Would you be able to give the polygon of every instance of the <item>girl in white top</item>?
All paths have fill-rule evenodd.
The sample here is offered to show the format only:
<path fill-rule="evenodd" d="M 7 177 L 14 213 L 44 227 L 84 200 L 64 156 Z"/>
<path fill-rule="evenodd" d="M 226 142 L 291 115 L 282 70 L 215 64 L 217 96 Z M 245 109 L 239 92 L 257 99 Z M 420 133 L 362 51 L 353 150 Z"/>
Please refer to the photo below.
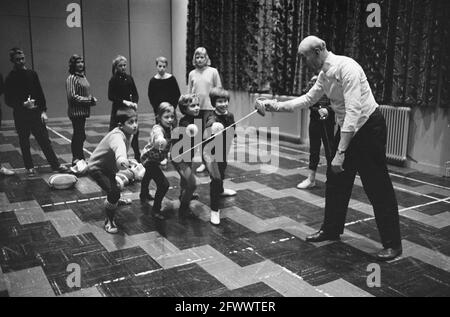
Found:
<path fill-rule="evenodd" d="M 209 97 L 210 90 L 215 87 L 222 88 L 222 85 L 219 73 L 217 69 L 210 66 L 211 65 L 211 61 L 207 53 L 207 51 L 204 47 L 200 47 L 195 50 L 193 58 L 193 64 L 196 68 L 189 73 L 188 86 L 188 93 L 195 94 L 199 97 L 200 115 L 202 119 L 202 135 L 208 118 L 214 110 Z M 205 170 L 205 165 L 203 164 L 196 170 L 199 174 Z"/>

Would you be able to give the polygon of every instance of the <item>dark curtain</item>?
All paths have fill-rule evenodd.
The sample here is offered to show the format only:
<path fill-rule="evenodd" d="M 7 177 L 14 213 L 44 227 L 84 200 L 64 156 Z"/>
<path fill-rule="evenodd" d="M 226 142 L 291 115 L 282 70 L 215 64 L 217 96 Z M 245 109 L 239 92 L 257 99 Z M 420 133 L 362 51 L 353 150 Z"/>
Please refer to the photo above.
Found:
<path fill-rule="evenodd" d="M 196 48 L 202 46 L 206 48 L 213 66 L 219 70 L 225 89 L 249 89 L 258 90 L 257 84 L 258 80 L 255 76 L 261 72 L 257 65 L 256 55 L 252 55 L 258 48 L 253 36 L 255 32 L 259 32 L 258 27 L 258 16 L 254 15 L 259 5 L 259 1 L 250 1 L 228 0 L 221 1 L 213 0 L 197 0 L 188 2 L 188 19 L 187 52 L 186 56 L 187 74 L 193 69 L 193 54 Z"/>
<path fill-rule="evenodd" d="M 450 64 L 450 2 L 445 0 L 344 0 L 189 0 L 187 58 L 188 72 L 192 69 L 192 55 L 196 47 L 205 46 L 208 50 L 214 67 L 218 68 L 226 89 L 254 91 L 284 95 L 300 95 L 312 75 L 296 54 L 300 40 L 308 35 L 317 35 L 326 41 L 329 49 L 335 53 L 350 56 L 360 63 L 367 75 L 377 101 L 381 103 L 406 106 L 441 107 L 450 107 L 450 77 L 448 73 Z M 370 3 L 377 3 L 381 8 L 381 27 L 369 28 L 366 20 L 370 13 L 365 10 Z"/>
<path fill-rule="evenodd" d="M 407 1 L 403 0 L 398 3 L 394 49 L 392 53 L 393 62 L 392 97 L 393 102 L 401 104 L 427 106 L 437 105 L 450 107 L 449 92 L 450 78 L 448 73 L 450 64 L 449 10 L 450 3 L 447 1 L 433 0 Z"/>

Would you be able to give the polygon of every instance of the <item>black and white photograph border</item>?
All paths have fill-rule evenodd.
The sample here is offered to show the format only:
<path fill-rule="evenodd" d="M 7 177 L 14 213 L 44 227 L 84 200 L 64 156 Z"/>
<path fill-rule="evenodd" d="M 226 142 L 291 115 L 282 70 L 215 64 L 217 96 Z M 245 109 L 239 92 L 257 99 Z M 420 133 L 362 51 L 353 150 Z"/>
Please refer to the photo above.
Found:
<path fill-rule="evenodd" d="M 85 0 L 17 0 L 0 2 L 0 297 L 149 297 L 155 300 L 173 299 L 163 307 L 171 312 L 281 312 L 284 298 L 317 297 L 450 297 L 450 46 L 450 2 L 443 0 Z"/>

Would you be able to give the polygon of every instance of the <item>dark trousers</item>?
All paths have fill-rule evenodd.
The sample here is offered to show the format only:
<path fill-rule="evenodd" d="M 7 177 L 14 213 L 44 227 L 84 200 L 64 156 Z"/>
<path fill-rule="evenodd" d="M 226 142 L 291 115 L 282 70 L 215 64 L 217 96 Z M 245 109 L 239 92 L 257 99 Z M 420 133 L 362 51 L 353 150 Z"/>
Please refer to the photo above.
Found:
<path fill-rule="evenodd" d="M 223 181 L 225 178 L 225 171 L 227 166 L 227 162 L 219 162 L 212 160 L 206 159 L 205 162 L 208 171 L 210 175 L 211 180 L 210 187 L 210 206 L 211 210 L 215 211 L 219 211 L 219 206 L 220 194 L 224 192 Z"/>
<path fill-rule="evenodd" d="M 139 127 L 135 135 L 133 135 L 131 143 L 131 146 L 133 150 L 135 155 L 135 159 L 139 162 L 140 162 L 140 158 L 139 139 Z M 117 123 L 116 115 L 117 109 L 113 109 L 111 115 L 110 120 L 109 131 L 110 131 L 117 127 L 118 121 Z"/>
<path fill-rule="evenodd" d="M 356 174 L 359 173 L 364 189 L 373 207 L 376 221 L 382 244 L 384 248 L 401 246 L 398 206 L 395 194 L 386 163 L 386 144 L 387 132 L 385 120 L 378 108 L 365 124 L 355 135 L 346 151 L 344 165 L 344 172 L 338 174 L 333 173 L 329 167 L 327 173 L 325 215 L 322 229 L 329 234 L 333 235 L 342 234 L 344 229 L 346 214 Z M 340 139 L 339 132 L 336 136 L 333 157 Z"/>
<path fill-rule="evenodd" d="M 83 160 L 85 159 L 84 152 L 83 147 L 84 149 L 84 143 L 86 139 L 85 128 L 86 118 L 71 118 L 73 128 L 73 132 L 71 144 L 72 158 L 72 163 L 76 160 Z"/>
<path fill-rule="evenodd" d="M 1 103 L 0 105 L 0 127 L 1 129 L 2 120 L 2 116 Z M 0 168 L 1 166 L 1 159 L 0 161 Z"/>
<path fill-rule="evenodd" d="M 159 166 L 159 162 L 149 162 L 145 164 L 145 170 L 146 168 L 145 174 L 141 182 L 141 193 L 149 193 L 149 185 L 152 179 L 155 181 L 157 187 L 154 201 L 153 210 L 160 211 L 163 199 L 169 189 L 169 183 L 167 179 Z"/>
<path fill-rule="evenodd" d="M 52 169 L 59 168 L 60 164 L 52 147 L 46 127 L 42 121 L 39 112 L 30 112 L 25 115 L 21 113 L 14 113 L 14 120 L 17 133 L 18 133 L 21 150 L 25 168 L 29 169 L 34 167 L 30 149 L 30 143 L 29 138 L 32 133 L 41 148 Z"/>
<path fill-rule="evenodd" d="M 196 179 L 194 173 L 192 169 L 192 162 L 181 162 L 177 163 L 173 162 L 172 163 L 180 175 L 180 209 L 184 209 L 189 207 L 189 204 L 194 193 L 196 189 Z"/>
<path fill-rule="evenodd" d="M 309 169 L 316 172 L 320 159 L 320 154 L 321 142 L 324 144 L 326 160 L 328 165 L 330 165 L 333 158 L 331 156 L 331 152 L 333 148 L 334 134 L 334 127 L 335 123 L 333 119 L 330 117 L 325 120 L 316 119 L 311 117 L 309 125 L 310 154 L 309 163 Z"/>
<path fill-rule="evenodd" d="M 204 132 L 206 129 L 206 125 L 209 117 L 213 112 L 213 110 L 200 110 L 200 117 L 202 120 L 202 141 L 206 140 L 205 139 L 204 136 Z M 203 152 L 201 149 L 202 159 L 203 164 L 206 164 L 203 156 Z M 202 149 L 202 147 L 199 148 Z"/>
<path fill-rule="evenodd" d="M 2 111 L 0 106 L 0 126 L 1 128 L 2 120 Z M 1 169 L 1 164 L 2 160 L 0 158 L 0 167 Z"/>
<path fill-rule="evenodd" d="M 106 192 L 107 196 L 107 201 L 111 204 L 117 204 L 120 198 L 120 190 L 117 186 L 117 183 L 115 178 L 116 174 L 110 174 L 100 170 L 90 171 L 90 175 L 102 189 Z M 107 216 L 110 220 L 114 219 L 115 211 L 106 209 Z"/>

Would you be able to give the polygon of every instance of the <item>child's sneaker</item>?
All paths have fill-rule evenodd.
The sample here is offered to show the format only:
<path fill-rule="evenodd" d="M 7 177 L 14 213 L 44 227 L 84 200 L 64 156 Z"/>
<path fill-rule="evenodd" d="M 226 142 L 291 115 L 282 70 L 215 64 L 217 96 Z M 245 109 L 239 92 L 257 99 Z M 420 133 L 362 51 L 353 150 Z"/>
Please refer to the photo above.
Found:
<path fill-rule="evenodd" d="M 52 168 L 53 171 L 59 173 L 67 173 L 71 171 L 69 168 L 63 165 L 59 165 L 59 166 Z"/>
<path fill-rule="evenodd" d="M 211 211 L 211 214 L 210 219 L 211 223 L 215 225 L 219 225 L 220 223 L 220 210 L 216 211 Z"/>
<path fill-rule="evenodd" d="M 165 220 L 166 218 L 164 214 L 160 211 L 158 212 L 156 212 L 152 213 L 152 216 L 159 220 Z"/>
<path fill-rule="evenodd" d="M 196 201 L 200 200 L 200 196 L 196 193 L 193 193 L 191 199 L 190 199 L 191 201 L 198 200 Z M 182 193 L 180 193 L 179 197 L 180 203 L 182 199 Z"/>
<path fill-rule="evenodd" d="M 308 178 L 304 180 L 304 181 L 297 185 L 297 188 L 300 189 L 307 189 L 315 187 L 316 185 L 315 181 L 311 182 L 312 181 Z"/>
<path fill-rule="evenodd" d="M 153 217 L 160 220 L 165 220 L 166 218 L 164 214 L 160 211 L 153 211 L 152 214 Z"/>
<path fill-rule="evenodd" d="M 224 189 L 224 191 L 219 195 L 222 197 L 231 197 L 236 195 L 237 194 L 236 191 L 235 191 L 231 189 Z"/>
<path fill-rule="evenodd" d="M 118 207 L 119 206 L 131 205 L 132 204 L 132 200 L 130 199 L 119 199 L 118 203 Z"/>
<path fill-rule="evenodd" d="M 161 206 L 157 206 L 153 205 L 152 210 L 152 216 L 160 220 L 165 220 L 166 218 L 162 211 L 161 210 Z"/>
<path fill-rule="evenodd" d="M 187 207 L 180 206 L 179 211 L 179 213 L 180 217 L 185 218 L 196 218 L 196 216 L 190 208 L 189 206 Z"/>
<path fill-rule="evenodd" d="M 15 174 L 15 172 L 4 167 L 1 167 L 0 170 L 0 175 L 11 176 Z"/>
<path fill-rule="evenodd" d="M 108 218 L 107 220 L 106 218 L 104 228 L 106 232 L 112 234 L 116 234 L 118 233 L 118 229 L 113 219 L 111 222 Z"/>

